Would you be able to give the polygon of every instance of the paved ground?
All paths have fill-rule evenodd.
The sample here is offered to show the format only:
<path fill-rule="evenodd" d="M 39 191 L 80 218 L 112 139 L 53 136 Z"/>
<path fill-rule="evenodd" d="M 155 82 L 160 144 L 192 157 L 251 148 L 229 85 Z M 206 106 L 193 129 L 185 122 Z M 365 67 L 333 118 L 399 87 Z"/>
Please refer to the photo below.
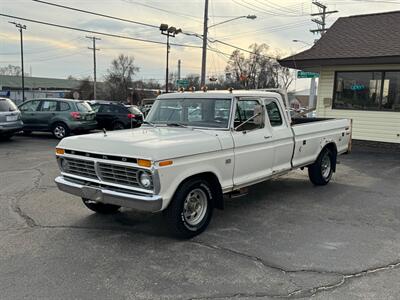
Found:
<path fill-rule="evenodd" d="M 312 187 L 304 170 L 279 179 L 261 184 L 251 190 L 248 196 L 228 201 L 224 212 L 217 211 L 209 228 L 204 234 L 189 241 L 179 241 L 169 237 L 160 214 L 144 214 L 126 210 L 114 216 L 98 216 L 85 209 L 78 198 L 59 192 L 52 180 L 58 173 L 53 153 L 57 141 L 45 134 L 29 137 L 16 136 L 12 142 L 0 142 L 0 299 L 219 299 L 242 298 L 246 299 L 283 297 L 327 299 L 398 299 L 400 292 L 400 157 L 399 152 L 374 148 L 367 151 L 357 147 L 352 155 L 342 157 L 337 173 L 329 186 Z"/>

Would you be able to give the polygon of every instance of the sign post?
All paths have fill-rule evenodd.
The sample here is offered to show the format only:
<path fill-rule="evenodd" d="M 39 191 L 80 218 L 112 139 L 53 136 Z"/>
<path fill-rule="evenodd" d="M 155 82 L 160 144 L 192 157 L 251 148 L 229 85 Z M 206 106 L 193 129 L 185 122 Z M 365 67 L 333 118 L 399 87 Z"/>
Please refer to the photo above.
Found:
<path fill-rule="evenodd" d="M 309 108 L 312 109 L 316 108 L 315 98 L 316 94 L 316 78 L 319 78 L 319 73 L 312 72 L 298 71 L 297 74 L 297 78 L 306 79 L 308 78 L 311 79 L 310 87 L 309 104 Z"/>

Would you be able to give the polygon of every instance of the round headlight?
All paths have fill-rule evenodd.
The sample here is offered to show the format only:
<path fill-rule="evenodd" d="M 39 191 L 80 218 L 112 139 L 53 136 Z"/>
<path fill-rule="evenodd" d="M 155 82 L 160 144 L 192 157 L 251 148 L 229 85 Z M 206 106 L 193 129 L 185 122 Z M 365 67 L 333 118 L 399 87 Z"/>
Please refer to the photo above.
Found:
<path fill-rule="evenodd" d="M 69 164 L 67 160 L 65 159 L 61 159 L 61 169 L 66 172 L 69 170 Z"/>
<path fill-rule="evenodd" d="M 152 183 L 151 178 L 149 174 L 145 172 L 141 172 L 139 177 L 140 183 L 144 188 L 148 188 L 150 187 Z"/>

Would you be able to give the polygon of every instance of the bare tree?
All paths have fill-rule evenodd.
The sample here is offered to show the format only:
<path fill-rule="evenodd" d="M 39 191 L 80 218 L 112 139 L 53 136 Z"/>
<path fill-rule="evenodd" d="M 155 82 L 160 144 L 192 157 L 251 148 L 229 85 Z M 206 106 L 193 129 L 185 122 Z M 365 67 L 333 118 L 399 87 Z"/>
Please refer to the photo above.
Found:
<path fill-rule="evenodd" d="M 256 43 L 249 46 L 251 52 L 247 57 L 239 50 L 233 51 L 227 65 L 225 70 L 227 74 L 230 74 L 230 85 L 235 88 L 257 89 L 266 88 L 277 88 L 279 87 L 287 89 L 293 81 L 293 75 L 288 68 L 283 68 L 277 61 L 277 59 L 268 54 L 269 50 L 269 46 L 265 44 L 256 44 Z"/>
<path fill-rule="evenodd" d="M 20 76 L 22 75 L 22 71 L 21 67 L 17 66 L 16 66 L 9 64 L 8 66 L 0 67 L 0 75 Z M 25 73 L 25 76 L 29 76 L 29 73 Z"/>
<path fill-rule="evenodd" d="M 110 69 L 108 69 L 108 74 L 105 76 L 109 100 L 125 101 L 129 98 L 130 94 L 130 90 L 128 89 L 132 87 L 132 79 L 135 74 L 140 70 L 134 63 L 134 56 L 127 56 L 121 53 L 117 58 L 112 61 Z"/>
<path fill-rule="evenodd" d="M 280 68 L 279 77 L 279 86 L 287 91 L 292 83 L 294 79 L 294 73 L 288 68 L 282 67 Z"/>

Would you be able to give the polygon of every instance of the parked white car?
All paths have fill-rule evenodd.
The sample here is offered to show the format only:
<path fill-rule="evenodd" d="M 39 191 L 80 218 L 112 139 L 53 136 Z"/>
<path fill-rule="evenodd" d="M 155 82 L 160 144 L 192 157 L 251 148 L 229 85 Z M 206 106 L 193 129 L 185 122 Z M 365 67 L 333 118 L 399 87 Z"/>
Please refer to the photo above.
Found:
<path fill-rule="evenodd" d="M 153 212 L 163 211 L 169 226 L 177 236 L 187 238 L 194 236 L 205 230 L 210 221 L 214 208 L 223 209 L 224 194 L 236 193 L 246 187 L 286 173 L 294 169 L 307 167 L 310 180 L 316 185 L 327 185 L 335 171 L 337 155 L 348 152 L 351 138 L 351 121 L 346 119 L 320 119 L 302 118 L 292 120 L 279 93 L 250 91 L 221 92 L 197 92 L 164 94 L 158 97 L 142 127 L 114 132 L 106 132 L 65 138 L 57 146 L 56 153 L 61 175 L 55 179 L 60 190 L 79 196 L 88 208 L 99 213 L 113 213 L 124 207 Z"/>

